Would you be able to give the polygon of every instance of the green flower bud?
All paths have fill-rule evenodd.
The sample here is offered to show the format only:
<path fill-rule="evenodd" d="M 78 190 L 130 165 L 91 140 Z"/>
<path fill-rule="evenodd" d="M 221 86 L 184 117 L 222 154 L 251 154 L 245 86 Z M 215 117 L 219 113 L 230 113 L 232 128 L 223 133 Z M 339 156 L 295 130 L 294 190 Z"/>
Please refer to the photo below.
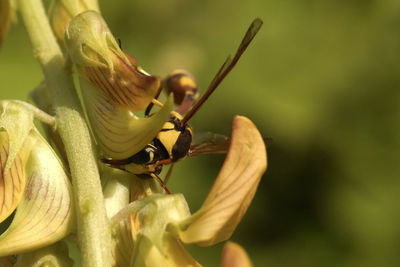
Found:
<path fill-rule="evenodd" d="M 94 10 L 99 12 L 99 8 L 96 0 L 54 0 L 50 8 L 49 16 L 52 28 L 56 36 L 60 41 L 64 41 L 64 36 L 67 24 L 71 21 L 72 18 L 81 13 L 88 10 Z"/>

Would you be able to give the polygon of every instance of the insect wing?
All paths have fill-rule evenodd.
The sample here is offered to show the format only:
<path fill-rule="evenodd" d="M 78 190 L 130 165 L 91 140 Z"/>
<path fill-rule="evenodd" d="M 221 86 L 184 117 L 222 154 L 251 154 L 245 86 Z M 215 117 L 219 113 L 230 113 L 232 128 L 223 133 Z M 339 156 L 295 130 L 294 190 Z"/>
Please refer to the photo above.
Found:
<path fill-rule="evenodd" d="M 230 143 L 230 138 L 224 135 L 208 132 L 206 133 L 200 133 L 195 135 L 195 139 L 192 144 L 188 153 L 189 157 L 201 155 L 224 154 L 226 154 L 228 151 Z M 268 149 L 271 145 L 273 143 L 273 139 L 270 137 L 264 137 L 263 139 L 265 144 Z"/>
<path fill-rule="evenodd" d="M 206 133 L 202 133 L 196 134 L 193 142 L 188 153 L 188 156 L 206 155 L 215 154 L 223 154 L 227 153 L 230 143 L 230 138 L 224 135 L 208 132 Z"/>

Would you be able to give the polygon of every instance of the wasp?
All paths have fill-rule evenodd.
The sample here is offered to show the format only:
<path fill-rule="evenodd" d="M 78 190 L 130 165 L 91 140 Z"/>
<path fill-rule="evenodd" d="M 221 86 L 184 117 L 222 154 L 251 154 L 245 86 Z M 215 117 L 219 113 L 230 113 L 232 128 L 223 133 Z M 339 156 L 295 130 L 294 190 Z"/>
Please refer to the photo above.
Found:
<path fill-rule="evenodd" d="M 164 164 L 172 164 L 189 156 L 205 154 L 211 154 L 226 153 L 230 140 L 228 138 L 214 134 L 199 144 L 192 144 L 193 132 L 188 122 L 206 101 L 236 64 L 263 24 L 262 19 L 256 18 L 249 27 L 238 48 L 233 58 L 229 56 L 222 65 L 208 87 L 206 91 L 199 101 L 196 101 L 198 97 L 198 87 L 193 77 L 189 74 L 183 71 L 176 71 L 169 75 L 164 79 L 155 99 L 157 99 L 163 88 L 174 94 L 174 102 L 179 105 L 177 109 L 171 113 L 170 119 L 165 123 L 160 131 L 150 144 L 146 145 L 141 151 L 125 159 L 102 159 L 103 162 L 111 166 L 137 175 L 144 178 L 151 177 L 157 180 L 166 192 L 170 193 L 165 184 L 170 174 L 171 168 L 163 182 L 158 175 L 161 171 Z M 149 116 L 154 102 L 153 100 L 145 110 L 145 116 Z"/>

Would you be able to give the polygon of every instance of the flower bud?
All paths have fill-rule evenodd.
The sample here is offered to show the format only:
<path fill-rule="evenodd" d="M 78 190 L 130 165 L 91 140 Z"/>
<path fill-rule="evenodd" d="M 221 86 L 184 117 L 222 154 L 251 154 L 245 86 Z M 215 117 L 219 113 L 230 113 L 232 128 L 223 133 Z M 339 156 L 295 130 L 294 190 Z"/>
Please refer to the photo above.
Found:
<path fill-rule="evenodd" d="M 70 22 L 73 17 L 83 12 L 88 10 L 92 10 L 99 11 L 99 7 L 98 6 L 97 1 L 91 0 L 74 0 L 70 1 L 62 0 L 54 0 L 50 8 L 49 16 L 51 25 L 56 36 L 58 40 L 63 41 L 66 28 L 67 24 Z"/>

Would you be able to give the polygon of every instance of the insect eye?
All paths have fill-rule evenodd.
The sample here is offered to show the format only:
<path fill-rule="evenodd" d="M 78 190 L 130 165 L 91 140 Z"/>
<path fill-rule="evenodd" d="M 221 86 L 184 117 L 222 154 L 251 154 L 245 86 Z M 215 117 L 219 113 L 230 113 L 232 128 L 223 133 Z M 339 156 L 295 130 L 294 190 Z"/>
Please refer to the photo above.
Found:
<path fill-rule="evenodd" d="M 176 161 L 180 159 L 185 157 L 189 151 L 192 140 L 192 136 L 190 128 L 186 128 L 179 136 L 176 143 L 175 143 L 173 147 L 172 152 L 173 161 Z"/>

